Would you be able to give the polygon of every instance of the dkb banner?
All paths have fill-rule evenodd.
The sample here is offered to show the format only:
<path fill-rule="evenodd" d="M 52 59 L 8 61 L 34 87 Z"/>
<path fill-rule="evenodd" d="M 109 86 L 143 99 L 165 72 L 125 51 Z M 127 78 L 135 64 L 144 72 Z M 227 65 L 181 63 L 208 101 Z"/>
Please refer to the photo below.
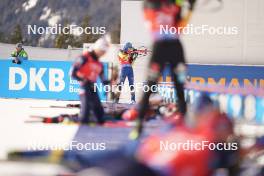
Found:
<path fill-rule="evenodd" d="M 0 60 L 0 97 L 7 98 L 30 98 L 47 99 L 70 100 L 79 100 L 78 94 L 80 89 L 79 84 L 76 80 L 71 79 L 69 75 L 70 69 L 73 62 L 61 61 L 25 61 L 20 65 L 14 64 L 9 60 Z M 105 76 L 107 77 L 108 65 L 107 63 L 104 63 Z M 99 92 L 100 97 L 104 100 L 106 98 L 103 92 Z M 97 81 L 100 82 L 100 80 Z"/>

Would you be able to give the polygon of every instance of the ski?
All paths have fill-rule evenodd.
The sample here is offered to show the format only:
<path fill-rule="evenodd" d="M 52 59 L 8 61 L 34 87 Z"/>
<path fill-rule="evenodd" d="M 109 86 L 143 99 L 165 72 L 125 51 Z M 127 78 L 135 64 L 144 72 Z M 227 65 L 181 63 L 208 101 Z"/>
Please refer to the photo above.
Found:
<path fill-rule="evenodd" d="M 29 108 L 37 108 L 35 109 L 40 108 L 68 108 L 72 109 L 76 108 L 80 108 L 80 104 L 68 104 L 65 106 L 54 105 L 46 106 L 42 106 L 44 107 L 40 106 L 39 107 L 37 106 L 32 106 Z"/>
<path fill-rule="evenodd" d="M 62 115 L 52 117 L 42 116 L 38 116 L 34 115 L 30 116 L 31 119 L 30 120 L 26 120 L 25 123 L 45 123 L 49 124 L 54 123 L 56 124 L 61 123 L 76 123 L 76 124 L 80 122 L 80 120 L 78 116 L 78 114 L 60 114 Z"/>

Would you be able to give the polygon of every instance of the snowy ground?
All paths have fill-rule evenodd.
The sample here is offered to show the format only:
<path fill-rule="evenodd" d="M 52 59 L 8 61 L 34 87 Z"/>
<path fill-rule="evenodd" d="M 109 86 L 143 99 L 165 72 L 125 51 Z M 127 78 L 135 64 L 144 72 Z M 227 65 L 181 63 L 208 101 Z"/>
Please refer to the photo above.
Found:
<path fill-rule="evenodd" d="M 0 175 L 21 175 L 21 173 L 29 173 L 35 175 L 39 175 L 40 169 L 42 173 L 41 175 L 53 175 L 61 170 L 65 171 L 65 168 L 59 166 L 47 164 L 33 163 L 30 164 L 26 163 L 3 162 L 7 157 L 7 152 L 18 149 L 19 150 L 26 150 L 30 147 L 35 146 L 64 146 L 70 143 L 77 131 L 79 126 L 75 125 L 51 124 L 46 125 L 42 123 L 25 123 L 25 121 L 30 119 L 30 115 L 54 116 L 65 113 L 73 114 L 78 113 L 79 109 L 51 108 L 42 108 L 52 105 L 65 105 L 69 103 L 79 103 L 75 101 L 64 101 L 44 100 L 22 99 L 0 99 L 0 112 L 1 116 L 0 131 L 0 137 L 1 141 L 0 150 Z M 264 126 L 257 126 L 253 124 L 237 123 L 236 126 L 236 132 L 248 136 L 248 140 L 244 140 L 242 145 L 247 146 L 254 144 L 253 136 L 259 136 L 264 135 Z M 38 168 L 37 170 L 33 168 Z"/>
<path fill-rule="evenodd" d="M 0 99 L 0 112 L 1 116 L 0 131 L 1 131 L 0 136 L 1 141 L 0 150 L 0 160 L 5 160 L 7 156 L 7 152 L 12 150 L 19 149 L 27 149 L 33 146 L 60 146 L 67 145 L 73 138 L 78 128 L 77 125 L 50 124 L 46 125 L 41 123 L 25 123 L 25 121 L 30 119 L 30 115 L 50 116 L 54 116 L 67 113 L 70 114 L 78 113 L 80 109 L 52 108 L 42 108 L 44 107 L 48 107 L 51 105 L 65 105 L 69 103 L 79 103 L 76 101 L 65 101 L 45 100 L 23 99 Z M 236 132 L 250 137 L 255 136 L 259 136 L 264 135 L 264 126 L 256 126 L 251 124 L 240 123 L 236 125 Z"/>
<path fill-rule="evenodd" d="M 64 105 L 70 102 L 46 100 L 18 99 L 0 99 L 0 112 L 1 116 L 0 131 L 1 131 L 0 136 L 1 141 L 0 150 L 0 160 L 6 159 L 8 151 L 16 149 L 27 149 L 28 147 L 32 147 L 32 145 L 38 145 L 38 144 L 46 146 L 51 145 L 65 145 L 70 142 L 75 134 L 79 126 L 73 125 L 61 125 L 51 124 L 47 125 L 39 123 L 30 124 L 25 122 L 25 120 L 28 120 L 30 115 L 36 115 L 53 116 L 58 115 L 64 113 L 77 113 L 79 109 L 73 109 L 39 108 L 32 108 L 32 106 L 37 107 L 46 107 L 50 105 Z M 77 103 L 72 101 L 69 103 Z"/>

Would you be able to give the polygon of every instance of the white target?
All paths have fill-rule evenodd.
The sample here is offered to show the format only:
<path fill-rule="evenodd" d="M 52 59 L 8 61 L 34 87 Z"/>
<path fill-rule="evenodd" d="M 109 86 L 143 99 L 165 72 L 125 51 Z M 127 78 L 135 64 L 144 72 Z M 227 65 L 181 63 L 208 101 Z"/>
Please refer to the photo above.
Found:
<path fill-rule="evenodd" d="M 256 115 L 256 98 L 252 95 L 248 95 L 245 99 L 245 108 L 244 115 L 246 119 L 250 121 L 254 119 Z"/>
<path fill-rule="evenodd" d="M 232 95 L 231 102 L 230 101 L 232 109 L 233 110 L 232 115 L 234 117 L 239 117 L 240 115 L 241 110 L 242 106 L 242 100 L 241 96 L 237 95 L 234 95 L 233 97 Z"/>
<path fill-rule="evenodd" d="M 189 98 L 190 104 L 193 104 L 194 100 L 194 92 L 195 91 L 191 90 L 187 93 L 189 94 Z"/>
<path fill-rule="evenodd" d="M 221 112 L 227 113 L 228 100 L 227 95 L 223 94 L 220 94 L 218 100 L 219 98 L 219 107 Z"/>

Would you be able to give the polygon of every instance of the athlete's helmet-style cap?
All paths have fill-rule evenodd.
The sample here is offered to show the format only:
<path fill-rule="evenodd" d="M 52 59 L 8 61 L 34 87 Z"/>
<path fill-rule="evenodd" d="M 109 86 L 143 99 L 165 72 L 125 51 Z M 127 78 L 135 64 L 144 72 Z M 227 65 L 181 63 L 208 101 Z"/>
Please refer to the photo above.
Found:
<path fill-rule="evenodd" d="M 105 35 L 97 40 L 93 45 L 92 48 L 94 50 L 107 51 L 111 44 L 111 36 L 108 34 Z"/>
<path fill-rule="evenodd" d="M 23 47 L 22 43 L 17 43 L 16 46 L 16 48 L 22 48 Z"/>
<path fill-rule="evenodd" d="M 124 52 L 128 52 L 128 49 L 133 48 L 132 44 L 129 42 L 127 42 L 124 47 L 123 50 Z"/>

